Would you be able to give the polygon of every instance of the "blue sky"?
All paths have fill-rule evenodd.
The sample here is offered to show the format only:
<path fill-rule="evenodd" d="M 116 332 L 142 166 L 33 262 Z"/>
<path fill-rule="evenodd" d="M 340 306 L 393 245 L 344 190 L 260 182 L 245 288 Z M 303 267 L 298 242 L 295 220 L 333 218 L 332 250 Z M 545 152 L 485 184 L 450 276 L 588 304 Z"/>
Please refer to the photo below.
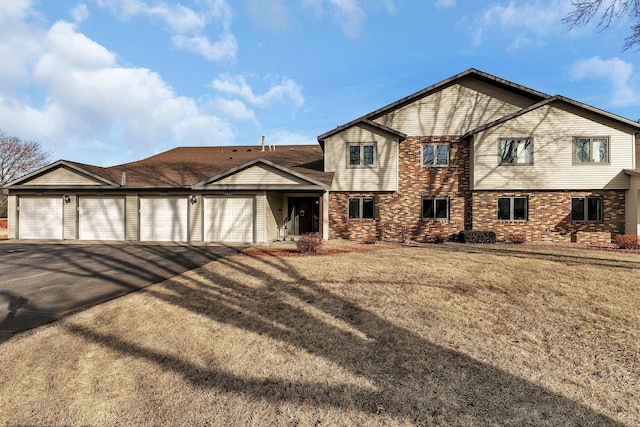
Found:
<path fill-rule="evenodd" d="M 493 1 L 427 0 L 186 0 L 179 2 L 148 0 L 13 0 L 0 2 L 0 58 L 0 127 L 5 133 L 41 143 L 54 160 L 63 159 L 105 166 L 132 161 L 178 146 L 259 144 L 263 134 L 269 144 L 315 143 L 317 135 L 467 69 L 475 68 L 549 94 L 560 94 L 634 120 L 640 119 L 640 51 L 621 51 L 632 22 L 622 20 L 602 31 L 593 24 L 570 31 L 560 20 L 572 10 L 570 0 Z"/>

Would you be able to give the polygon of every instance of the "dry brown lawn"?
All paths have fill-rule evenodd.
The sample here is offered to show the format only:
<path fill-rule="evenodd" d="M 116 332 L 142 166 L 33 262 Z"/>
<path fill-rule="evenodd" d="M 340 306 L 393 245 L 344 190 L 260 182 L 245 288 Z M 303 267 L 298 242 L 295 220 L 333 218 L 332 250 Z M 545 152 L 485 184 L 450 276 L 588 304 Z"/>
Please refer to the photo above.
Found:
<path fill-rule="evenodd" d="M 300 257 L 235 255 L 16 337 L 0 345 L 0 423 L 11 425 L 195 425 L 316 426 L 353 425 L 393 426 L 414 425 L 640 425 L 640 254 L 529 246 L 469 246 L 452 244 Z"/>

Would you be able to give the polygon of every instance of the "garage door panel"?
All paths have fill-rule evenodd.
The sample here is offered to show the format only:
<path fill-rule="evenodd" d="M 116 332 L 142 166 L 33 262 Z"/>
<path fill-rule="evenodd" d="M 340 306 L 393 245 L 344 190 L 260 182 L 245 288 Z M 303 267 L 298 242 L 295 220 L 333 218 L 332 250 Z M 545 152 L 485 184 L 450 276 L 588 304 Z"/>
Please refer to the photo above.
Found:
<path fill-rule="evenodd" d="M 205 199 L 205 241 L 234 242 L 253 242 L 254 238 L 254 197 L 232 197 L 222 198 L 210 197 Z"/>
<path fill-rule="evenodd" d="M 19 227 L 18 234 L 20 239 L 63 239 L 63 201 L 61 197 L 51 197 L 31 198 L 21 197 L 19 200 Z"/>
<path fill-rule="evenodd" d="M 116 198 L 101 198 L 79 197 L 79 238 L 82 240 L 125 240 L 125 205 L 124 198 L 120 197 Z"/>
<path fill-rule="evenodd" d="M 140 201 L 140 225 L 141 223 L 140 239 L 144 241 L 187 241 L 188 217 L 188 206 L 186 197 L 159 197 L 157 198 L 142 198 Z"/>

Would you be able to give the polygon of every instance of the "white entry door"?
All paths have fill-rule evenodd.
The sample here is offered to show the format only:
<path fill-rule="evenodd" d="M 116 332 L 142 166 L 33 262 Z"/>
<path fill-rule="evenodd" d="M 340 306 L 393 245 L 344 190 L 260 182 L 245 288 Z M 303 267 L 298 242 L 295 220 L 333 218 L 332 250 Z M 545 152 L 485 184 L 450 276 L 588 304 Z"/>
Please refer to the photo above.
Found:
<path fill-rule="evenodd" d="M 254 242 L 254 197 L 206 197 L 204 207 L 205 241 L 218 242 Z"/>
<path fill-rule="evenodd" d="M 125 202 L 123 197 L 116 198 L 100 197 L 79 197 L 79 240 L 125 240 Z"/>
<path fill-rule="evenodd" d="M 19 197 L 19 215 L 18 238 L 23 239 L 63 239 L 63 201 L 62 196 L 58 197 Z"/>
<path fill-rule="evenodd" d="M 188 209 L 187 196 L 183 197 L 145 197 L 140 199 L 140 239 L 143 241 L 170 241 L 181 242 L 189 240 L 187 231 L 188 223 Z"/>

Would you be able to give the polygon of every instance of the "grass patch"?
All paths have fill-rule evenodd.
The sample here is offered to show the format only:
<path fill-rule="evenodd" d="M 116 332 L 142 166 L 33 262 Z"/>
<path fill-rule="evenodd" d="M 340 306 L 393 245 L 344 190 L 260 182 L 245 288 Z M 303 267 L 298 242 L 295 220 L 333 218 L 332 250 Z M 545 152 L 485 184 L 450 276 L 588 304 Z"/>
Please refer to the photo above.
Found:
<path fill-rule="evenodd" d="M 532 246 L 436 245 L 308 257 L 274 257 L 238 255 L 220 260 L 166 281 L 19 336 L 0 345 L 0 423 L 38 425 L 357 425 L 640 425 L 640 318 L 638 284 L 640 255 Z"/>

